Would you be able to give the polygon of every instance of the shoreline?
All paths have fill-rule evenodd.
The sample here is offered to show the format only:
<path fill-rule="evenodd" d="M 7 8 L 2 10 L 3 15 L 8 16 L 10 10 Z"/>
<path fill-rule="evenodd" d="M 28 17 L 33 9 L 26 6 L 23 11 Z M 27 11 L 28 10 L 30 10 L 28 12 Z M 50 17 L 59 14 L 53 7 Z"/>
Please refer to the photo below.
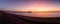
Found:
<path fill-rule="evenodd" d="M 14 20 L 17 20 L 18 24 L 20 20 L 23 20 L 23 21 L 21 22 L 23 23 L 25 22 L 22 22 L 25 21 L 27 21 L 25 23 L 29 23 L 33 22 L 31 23 L 41 23 L 39 22 L 46 23 L 60 23 L 60 17 L 56 18 L 47 18 L 35 17 L 31 17 L 19 15 L 6 13 L 5 12 L 1 12 L 4 14 L 0 16 L 3 16 L 2 20 L 3 19 L 5 19 L 4 22 L 5 20 L 13 23 L 17 22 Z M 9 19 L 8 20 L 8 18 L 9 18 Z"/>

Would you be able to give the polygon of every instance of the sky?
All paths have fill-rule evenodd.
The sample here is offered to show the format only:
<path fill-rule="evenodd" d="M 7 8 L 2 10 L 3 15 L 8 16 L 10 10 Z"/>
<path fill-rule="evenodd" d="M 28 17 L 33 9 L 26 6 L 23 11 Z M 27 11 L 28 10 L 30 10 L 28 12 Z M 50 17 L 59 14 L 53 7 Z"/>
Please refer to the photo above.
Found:
<path fill-rule="evenodd" d="M 16 11 L 60 11 L 60 0 L 0 0 L 0 8 L 1 10 L 5 10 Z"/>

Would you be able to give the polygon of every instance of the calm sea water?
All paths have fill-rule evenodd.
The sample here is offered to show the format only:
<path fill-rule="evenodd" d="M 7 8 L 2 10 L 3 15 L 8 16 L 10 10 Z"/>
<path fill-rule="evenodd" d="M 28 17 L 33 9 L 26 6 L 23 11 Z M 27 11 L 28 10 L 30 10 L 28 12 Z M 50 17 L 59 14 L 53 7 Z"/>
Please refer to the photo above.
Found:
<path fill-rule="evenodd" d="M 6 12 L 8 13 L 20 15 L 28 16 L 33 17 L 60 17 L 60 12 L 48 12 L 36 13 L 20 13 L 16 12 L 18 13 L 10 12 Z"/>

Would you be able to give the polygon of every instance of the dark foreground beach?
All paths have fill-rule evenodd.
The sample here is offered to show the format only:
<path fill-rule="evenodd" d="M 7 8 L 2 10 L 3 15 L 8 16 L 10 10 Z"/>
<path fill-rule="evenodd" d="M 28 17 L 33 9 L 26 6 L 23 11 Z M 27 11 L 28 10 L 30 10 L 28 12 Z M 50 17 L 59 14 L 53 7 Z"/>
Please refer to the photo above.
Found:
<path fill-rule="evenodd" d="M 37 24 L 50 23 L 60 23 L 60 18 L 44 18 L 38 17 L 40 18 L 34 17 L 29 17 L 20 15 L 10 14 L 3 11 L 0 11 L 0 24 Z"/>

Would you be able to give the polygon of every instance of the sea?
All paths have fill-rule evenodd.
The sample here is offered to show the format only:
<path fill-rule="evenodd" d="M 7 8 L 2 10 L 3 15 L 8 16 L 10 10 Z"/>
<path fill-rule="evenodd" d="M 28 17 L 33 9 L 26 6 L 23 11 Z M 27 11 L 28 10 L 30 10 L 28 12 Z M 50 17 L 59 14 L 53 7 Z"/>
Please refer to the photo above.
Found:
<path fill-rule="evenodd" d="M 14 12 L 6 12 L 9 13 L 19 15 L 27 16 L 32 17 L 60 17 L 60 12 L 45 12 L 33 13 L 35 12 L 31 13 L 26 13 Z"/>

